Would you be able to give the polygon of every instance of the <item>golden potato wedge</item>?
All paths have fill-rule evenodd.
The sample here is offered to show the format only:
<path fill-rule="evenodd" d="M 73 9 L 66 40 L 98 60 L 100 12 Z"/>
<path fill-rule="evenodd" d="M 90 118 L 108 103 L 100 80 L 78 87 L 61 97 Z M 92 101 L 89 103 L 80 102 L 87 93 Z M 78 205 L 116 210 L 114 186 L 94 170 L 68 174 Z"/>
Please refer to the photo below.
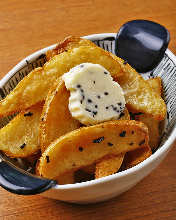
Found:
<path fill-rule="evenodd" d="M 120 85 L 125 93 L 126 105 L 129 111 L 136 113 L 140 112 L 145 113 L 152 116 L 154 118 L 158 120 L 162 120 L 165 118 L 166 114 L 166 105 L 164 101 L 159 94 L 156 93 L 151 87 L 148 83 L 148 82 L 143 79 L 142 76 L 137 73 L 131 66 L 126 63 L 121 59 L 115 56 L 114 57 L 119 63 L 120 64 L 124 74 L 118 77 L 114 76 L 116 82 L 117 81 Z"/>
<path fill-rule="evenodd" d="M 64 52 L 55 56 L 44 65 L 43 68 L 38 68 L 29 73 L 26 77 L 23 78 L 10 94 L 1 101 L 0 102 L 0 117 L 10 114 L 14 112 L 18 112 L 30 107 L 40 101 L 43 101 L 46 97 L 49 90 L 55 81 L 57 79 L 66 72 L 67 72 L 73 67 L 81 63 L 86 62 L 96 63 L 104 66 L 114 77 L 114 75 L 118 76 L 122 74 L 120 65 L 113 57 L 110 53 L 98 47 L 80 46 L 79 48 L 75 48 L 66 52 Z"/>
<path fill-rule="evenodd" d="M 160 133 L 159 129 L 160 121 L 156 120 L 149 115 L 145 114 L 136 114 L 134 119 L 142 122 L 147 125 L 147 126 L 149 130 L 149 146 L 152 148 L 150 149 L 154 149 L 158 147 L 160 139 Z M 161 78 L 160 77 L 156 77 L 158 78 L 155 78 L 147 80 L 147 81 L 151 87 L 157 94 L 161 96 L 162 90 Z"/>
<path fill-rule="evenodd" d="M 42 152 L 48 147 L 51 142 L 63 135 L 80 127 L 80 122 L 76 120 L 72 117 L 70 112 L 68 108 L 68 102 L 70 94 L 68 90 L 66 88 L 64 83 L 62 79 L 60 78 L 51 89 L 48 94 L 44 105 L 41 117 L 40 128 L 40 138 L 41 148 Z"/>
<path fill-rule="evenodd" d="M 128 152 L 125 154 L 124 163 L 125 169 L 127 169 L 137 165 L 138 164 L 142 162 L 150 156 L 152 155 L 152 152 L 150 147 L 148 146 L 145 147 L 140 149 L 136 149 L 135 151 Z"/>
<path fill-rule="evenodd" d="M 104 158 L 96 164 L 95 173 L 95 178 L 101 178 L 101 177 L 110 175 L 117 172 L 121 165 L 123 161 L 124 155 L 125 154 L 120 154 L 122 155 L 113 156 L 115 155 L 108 156 Z M 130 115 L 127 109 L 128 108 L 125 108 L 124 113 L 120 119 L 121 120 L 130 120 Z M 89 168 L 89 166 L 85 168 L 82 169 L 85 171 Z"/>
<path fill-rule="evenodd" d="M 41 176 L 48 178 L 54 179 L 57 177 L 59 177 L 65 173 L 77 170 L 84 166 L 92 164 L 98 161 L 107 155 L 117 155 L 146 146 L 148 143 L 148 129 L 143 123 L 132 120 L 115 120 L 88 127 L 83 127 L 68 133 L 62 136 L 58 139 L 50 144 L 50 146 L 45 150 L 40 159 L 38 166 L 38 171 Z"/>
<path fill-rule="evenodd" d="M 0 101 L 0 117 L 3 117 L 10 114 L 18 112 L 23 111 L 28 108 L 43 100 L 44 100 L 45 97 L 47 93 L 46 89 L 47 83 L 47 79 L 45 80 L 43 76 L 43 71 L 41 67 L 39 67 L 30 72 L 24 79 L 20 81 L 18 85 L 14 88 L 14 90 L 10 92 L 10 94 L 6 96 L 3 100 Z"/>
<path fill-rule="evenodd" d="M 78 37 L 72 36 L 68 36 L 70 37 L 65 38 L 62 42 L 58 43 L 56 47 L 53 49 L 46 52 L 46 58 L 48 62 L 52 57 L 55 57 L 53 56 L 57 55 L 65 51 L 67 51 L 71 49 L 76 48 L 80 46 L 94 46 L 92 47 L 96 46 L 92 41 Z"/>
<path fill-rule="evenodd" d="M 40 150 L 39 133 L 39 123 L 43 104 L 35 104 L 37 105 L 33 106 L 24 112 L 19 113 L 15 118 L 10 121 L 7 125 L 0 130 L 0 150 L 1 150 L 11 157 L 17 157 L 21 158 L 24 157 L 28 157 L 33 154 Z"/>
<path fill-rule="evenodd" d="M 157 94 L 161 96 L 162 94 L 162 82 L 160 77 L 154 77 L 156 78 L 151 78 L 147 80 L 148 83 L 151 87 Z"/>
<path fill-rule="evenodd" d="M 135 116 L 134 114 L 134 119 L 143 122 L 148 127 L 149 131 L 149 146 L 146 147 L 142 149 L 138 149 L 132 152 L 130 152 L 126 153 L 124 161 L 125 167 L 127 169 L 136 165 L 148 158 L 152 153 L 151 149 L 155 149 L 158 146 L 160 138 L 159 129 L 159 123 L 161 122 L 151 117 L 151 115 L 143 114 L 136 114 Z M 161 83 L 161 79 L 160 77 L 156 77 L 158 78 L 148 79 L 147 82 L 156 93 L 161 96 L 162 87 Z"/>
<path fill-rule="evenodd" d="M 160 133 L 159 129 L 160 121 L 156 120 L 145 114 L 141 115 L 137 115 L 135 116 L 135 120 L 143 122 L 148 128 L 149 130 L 149 146 L 152 148 L 150 149 L 154 149 L 158 147 L 160 140 Z"/>
<path fill-rule="evenodd" d="M 110 175 L 116 173 L 120 168 L 122 164 L 125 154 L 121 153 L 123 154 L 115 155 L 117 156 L 111 155 L 109 157 L 109 155 L 104 158 L 100 161 L 96 163 L 96 167 L 95 176 L 96 179 Z"/>

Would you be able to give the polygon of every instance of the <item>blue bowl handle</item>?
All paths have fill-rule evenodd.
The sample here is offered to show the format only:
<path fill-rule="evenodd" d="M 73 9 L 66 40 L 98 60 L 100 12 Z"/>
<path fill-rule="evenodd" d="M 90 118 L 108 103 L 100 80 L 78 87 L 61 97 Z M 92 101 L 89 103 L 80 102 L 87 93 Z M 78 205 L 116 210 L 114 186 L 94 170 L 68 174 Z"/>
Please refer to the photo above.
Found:
<path fill-rule="evenodd" d="M 0 186 L 9 191 L 16 194 L 23 195 L 32 195 L 41 193 L 51 188 L 57 184 L 57 182 L 53 180 L 43 179 L 45 178 L 39 178 L 32 175 L 28 173 L 27 172 L 15 167 L 14 165 L 7 161 L 2 160 L 1 162 L 0 160 Z"/>

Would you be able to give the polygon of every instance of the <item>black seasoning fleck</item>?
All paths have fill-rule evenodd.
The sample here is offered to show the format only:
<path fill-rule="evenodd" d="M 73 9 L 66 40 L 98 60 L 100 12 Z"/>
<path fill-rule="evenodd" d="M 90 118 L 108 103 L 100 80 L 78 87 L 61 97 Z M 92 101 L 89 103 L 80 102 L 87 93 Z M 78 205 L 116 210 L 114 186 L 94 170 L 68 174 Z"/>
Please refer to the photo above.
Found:
<path fill-rule="evenodd" d="M 106 110 L 107 109 L 110 107 L 106 106 Z"/>
<path fill-rule="evenodd" d="M 114 109 L 112 110 L 117 111 L 117 108 L 115 107 L 112 108 Z"/>
<path fill-rule="evenodd" d="M 145 142 L 145 140 L 141 140 L 143 141 L 139 142 L 139 146 L 143 145 Z"/>
<path fill-rule="evenodd" d="M 108 95 L 109 93 L 108 92 L 104 92 L 104 95 Z"/>
<path fill-rule="evenodd" d="M 92 100 L 90 99 L 86 100 L 89 102 L 87 103 L 92 103 Z"/>
<path fill-rule="evenodd" d="M 25 113 L 24 116 L 24 117 L 28 116 L 32 116 L 34 114 L 31 112 L 27 112 L 29 113 Z"/>
<path fill-rule="evenodd" d="M 81 152 L 83 151 L 83 147 L 80 146 L 79 149 L 80 153 Z"/>
<path fill-rule="evenodd" d="M 134 134 L 134 131 L 132 131 L 131 134 Z"/>
<path fill-rule="evenodd" d="M 82 105 L 82 100 L 80 102 Z"/>
<path fill-rule="evenodd" d="M 85 66 L 82 64 L 79 66 L 82 68 Z"/>
<path fill-rule="evenodd" d="M 132 142 L 128 144 L 132 146 L 134 143 Z"/>
<path fill-rule="evenodd" d="M 125 137 L 126 133 L 126 131 L 122 131 L 119 135 L 121 137 Z"/>
<path fill-rule="evenodd" d="M 127 63 L 126 59 L 123 63 L 125 66 Z"/>
<path fill-rule="evenodd" d="M 91 112 L 91 110 L 86 108 L 85 109 L 86 111 Z"/>
<path fill-rule="evenodd" d="M 46 159 L 47 163 L 51 162 L 50 161 L 50 159 L 48 155 L 47 154 Z"/>
<path fill-rule="evenodd" d="M 83 93 L 85 91 L 82 89 L 79 90 Z"/>
<path fill-rule="evenodd" d="M 81 88 L 81 85 L 79 84 L 78 83 L 77 88 Z"/>
<path fill-rule="evenodd" d="M 121 106 L 123 104 L 120 102 L 116 104 L 120 105 L 118 106 Z"/>
<path fill-rule="evenodd" d="M 110 142 L 106 143 L 109 145 L 107 146 L 112 146 L 114 145 Z"/>
<path fill-rule="evenodd" d="M 97 115 L 97 111 L 93 111 L 93 114 L 96 115 Z"/>
<path fill-rule="evenodd" d="M 25 149 L 23 148 L 27 145 L 24 143 L 20 146 L 21 149 Z"/>
<path fill-rule="evenodd" d="M 92 82 L 95 84 L 95 81 Z"/>
<path fill-rule="evenodd" d="M 99 100 L 101 98 L 99 94 L 97 97 Z"/>
<path fill-rule="evenodd" d="M 42 116 L 41 120 L 44 121 L 44 118 Z"/>
<path fill-rule="evenodd" d="M 96 106 L 95 104 L 95 108 L 98 108 L 97 104 Z"/>
<path fill-rule="evenodd" d="M 109 74 L 106 72 L 104 72 L 104 74 Z"/>
<path fill-rule="evenodd" d="M 82 100 L 86 99 L 85 98 L 84 94 L 83 96 L 82 94 Z"/>
<path fill-rule="evenodd" d="M 93 143 L 99 143 L 103 141 L 104 139 L 104 137 L 100 137 L 98 138 L 93 140 Z"/>

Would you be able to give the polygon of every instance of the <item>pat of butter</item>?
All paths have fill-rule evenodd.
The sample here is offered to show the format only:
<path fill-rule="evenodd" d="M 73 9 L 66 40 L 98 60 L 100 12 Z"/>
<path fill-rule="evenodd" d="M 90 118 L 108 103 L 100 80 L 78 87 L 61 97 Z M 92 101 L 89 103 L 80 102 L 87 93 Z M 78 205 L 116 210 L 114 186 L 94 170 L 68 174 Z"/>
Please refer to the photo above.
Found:
<path fill-rule="evenodd" d="M 69 109 L 73 117 L 78 120 L 83 124 L 88 125 L 96 124 L 102 122 L 119 118 L 124 109 L 125 105 L 125 100 L 123 91 L 119 84 L 113 80 L 109 72 L 105 68 L 98 64 L 87 63 L 83 63 L 73 68 L 68 72 L 63 75 L 62 77 L 65 83 L 66 88 L 70 91 L 69 105 Z"/>

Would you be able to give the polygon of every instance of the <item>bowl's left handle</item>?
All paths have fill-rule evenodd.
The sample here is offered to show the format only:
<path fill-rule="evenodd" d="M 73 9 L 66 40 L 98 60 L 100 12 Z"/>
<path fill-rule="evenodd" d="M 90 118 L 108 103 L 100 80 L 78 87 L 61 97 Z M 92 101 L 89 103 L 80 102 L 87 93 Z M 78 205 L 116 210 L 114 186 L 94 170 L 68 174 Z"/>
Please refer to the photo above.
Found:
<path fill-rule="evenodd" d="M 0 186 L 9 191 L 16 194 L 25 195 L 31 195 L 38 194 L 47 190 L 51 188 L 57 184 L 56 181 L 52 180 L 45 179 L 43 178 L 39 178 L 29 174 L 28 173 L 17 168 L 14 165 L 7 161 L 4 161 L 0 159 Z"/>

